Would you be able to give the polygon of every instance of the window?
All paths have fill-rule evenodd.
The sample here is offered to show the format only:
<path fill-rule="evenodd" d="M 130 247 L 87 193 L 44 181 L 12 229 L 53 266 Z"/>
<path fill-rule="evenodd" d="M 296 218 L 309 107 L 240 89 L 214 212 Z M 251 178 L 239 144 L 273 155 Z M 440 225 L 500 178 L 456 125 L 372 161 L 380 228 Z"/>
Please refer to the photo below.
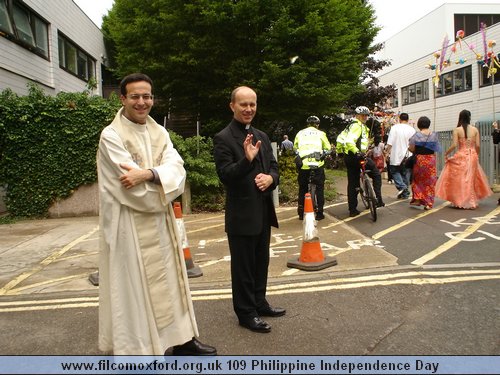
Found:
<path fill-rule="evenodd" d="M 442 81 L 444 89 L 444 95 L 445 95 L 453 93 L 453 73 L 449 74 L 442 75 Z"/>
<path fill-rule="evenodd" d="M 14 33 L 10 19 L 7 7 L 5 1 L 0 0 L 0 30 L 7 32 L 8 34 L 12 34 Z"/>
<path fill-rule="evenodd" d="M 403 105 L 405 105 L 419 102 L 424 101 L 429 99 L 429 92 L 428 88 L 429 82 L 426 80 L 408 86 L 402 87 L 401 91 L 402 93 L 402 97 Z"/>
<path fill-rule="evenodd" d="M 472 65 L 464 68 L 458 69 L 454 71 L 442 74 L 441 75 L 439 83 L 436 89 L 436 97 L 448 95 L 465 91 L 472 89 Z"/>
<path fill-rule="evenodd" d="M 408 87 L 404 87 L 401 89 L 402 93 L 402 100 L 404 105 L 409 104 L 408 89 Z"/>
<path fill-rule="evenodd" d="M 489 86 L 491 85 L 492 81 L 492 76 L 494 80 L 494 84 L 496 84 L 500 83 L 500 68 L 495 75 L 490 75 L 489 79 L 488 76 L 488 72 L 489 68 L 486 66 L 484 66 L 484 62 L 483 64 L 478 64 L 480 70 L 480 87 Z M 497 56 L 497 59 L 500 59 L 500 52 Z"/>
<path fill-rule="evenodd" d="M 49 55 L 48 40 L 48 23 L 45 21 L 19 1 L 13 0 L 0 0 L 0 34 L 35 53 L 48 59 Z"/>
<path fill-rule="evenodd" d="M 95 76 L 95 65 L 96 61 L 88 54 L 60 32 L 58 36 L 59 60 L 59 64 L 61 68 L 75 75 L 83 80 L 87 81 Z"/>
<path fill-rule="evenodd" d="M 480 27 L 481 23 L 485 23 L 487 27 L 499 22 L 500 22 L 500 14 L 454 14 L 454 21 L 455 35 L 458 30 L 464 30 L 466 37 L 480 31 Z"/>
<path fill-rule="evenodd" d="M 399 106 L 397 91 L 396 92 L 395 96 L 388 99 L 388 103 L 390 108 L 394 108 Z"/>

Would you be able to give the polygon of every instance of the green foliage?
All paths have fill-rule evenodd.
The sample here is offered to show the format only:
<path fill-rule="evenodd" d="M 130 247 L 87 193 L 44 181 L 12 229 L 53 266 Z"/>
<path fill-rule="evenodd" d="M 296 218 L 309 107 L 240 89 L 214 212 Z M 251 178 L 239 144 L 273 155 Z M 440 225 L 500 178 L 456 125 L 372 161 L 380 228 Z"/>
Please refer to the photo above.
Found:
<path fill-rule="evenodd" d="M 280 176 L 279 196 L 280 204 L 297 204 L 298 198 L 298 188 L 297 175 L 298 175 L 294 161 L 294 157 L 286 155 L 287 156 L 279 156 L 278 161 Z M 335 176 L 344 176 L 346 175 L 345 171 L 325 168 L 325 186 L 324 190 L 325 202 L 331 202 L 335 200 L 337 196 L 337 191 L 335 185 Z"/>
<path fill-rule="evenodd" d="M 213 211 L 220 210 L 223 206 L 223 188 L 218 178 L 212 153 L 213 147 L 212 139 L 199 136 L 184 138 L 171 131 L 169 132 L 172 142 L 184 161 L 184 166 L 187 172 L 187 179 L 191 185 L 192 207 L 193 210 L 198 210 Z"/>
<path fill-rule="evenodd" d="M 37 85 L 30 85 L 28 96 L 18 96 L 8 89 L 0 92 L 0 184 L 7 188 L 5 202 L 8 210 L 12 216 L 29 217 L 46 215 L 48 209 L 54 200 L 68 196 L 81 185 L 95 182 L 97 178 L 95 159 L 100 132 L 113 118 L 119 105 L 117 98 L 106 100 L 98 96 L 91 96 L 88 92 L 78 93 L 60 93 L 55 96 L 46 95 Z"/>
<path fill-rule="evenodd" d="M 212 135 L 226 124 L 230 115 L 228 107 L 229 95 L 234 87 L 244 84 L 255 88 L 259 98 L 259 110 L 255 125 L 268 133 L 276 123 L 285 123 L 296 131 L 302 127 L 305 119 L 309 114 L 324 116 L 338 113 L 352 95 L 362 91 L 362 79 L 363 65 L 373 51 L 371 45 L 378 31 L 373 8 L 368 2 L 356 0 L 241 0 L 237 1 L 215 0 L 150 0 L 145 7 L 143 0 L 115 0 L 113 7 L 102 23 L 106 44 L 113 55 L 110 60 L 117 77 L 140 70 L 154 78 L 157 106 L 164 106 L 163 112 L 178 112 L 199 115 L 203 134 Z"/>
<path fill-rule="evenodd" d="M 278 164 L 280 176 L 279 197 L 280 203 L 288 204 L 289 203 L 297 202 L 298 194 L 298 188 L 297 179 L 298 173 L 294 161 L 294 156 L 288 155 L 283 155 L 278 157 Z"/>

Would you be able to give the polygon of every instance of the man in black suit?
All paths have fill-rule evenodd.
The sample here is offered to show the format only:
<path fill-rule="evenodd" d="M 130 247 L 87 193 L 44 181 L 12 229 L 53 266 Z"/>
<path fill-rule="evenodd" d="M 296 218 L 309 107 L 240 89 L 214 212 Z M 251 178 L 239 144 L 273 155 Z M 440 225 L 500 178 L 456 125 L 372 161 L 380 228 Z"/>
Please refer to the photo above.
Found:
<path fill-rule="evenodd" d="M 257 105 L 257 96 L 254 90 L 244 85 L 232 91 L 230 107 L 233 112 L 233 120 L 214 137 L 214 157 L 218 175 L 226 190 L 225 225 L 231 256 L 231 271 L 233 306 L 240 325 L 253 331 L 265 333 L 270 332 L 271 326 L 260 318 L 263 316 L 282 316 L 287 312 L 283 309 L 271 307 L 266 299 L 271 226 L 278 227 L 278 222 L 272 198 L 272 192 L 279 183 L 278 166 L 268 136 L 263 132 L 250 126 L 256 113 Z"/>

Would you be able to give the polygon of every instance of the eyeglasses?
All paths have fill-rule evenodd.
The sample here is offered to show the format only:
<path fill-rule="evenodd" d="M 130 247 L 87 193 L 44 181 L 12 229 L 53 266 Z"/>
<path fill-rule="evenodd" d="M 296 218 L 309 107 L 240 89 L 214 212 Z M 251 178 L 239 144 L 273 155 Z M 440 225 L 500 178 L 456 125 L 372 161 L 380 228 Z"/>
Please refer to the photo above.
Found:
<path fill-rule="evenodd" d="M 154 99 L 154 95 L 150 94 L 130 94 L 132 95 L 127 95 L 127 98 L 133 101 L 139 101 L 142 97 L 143 101 L 150 101 Z"/>

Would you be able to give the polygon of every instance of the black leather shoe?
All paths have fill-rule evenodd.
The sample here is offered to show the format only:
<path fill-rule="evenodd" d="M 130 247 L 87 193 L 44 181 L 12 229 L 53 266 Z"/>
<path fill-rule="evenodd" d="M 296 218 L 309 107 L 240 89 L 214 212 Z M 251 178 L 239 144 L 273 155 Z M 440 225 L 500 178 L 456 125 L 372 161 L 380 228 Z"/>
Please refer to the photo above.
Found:
<path fill-rule="evenodd" d="M 360 211 L 356 210 L 355 211 L 351 211 L 349 215 L 351 217 L 355 217 L 359 215 L 360 213 Z"/>
<path fill-rule="evenodd" d="M 282 316 L 286 314 L 286 310 L 282 308 L 267 306 L 268 307 L 258 310 L 257 312 L 260 316 L 277 317 Z"/>
<path fill-rule="evenodd" d="M 271 326 L 266 322 L 262 320 L 258 317 L 253 318 L 245 321 L 241 320 L 239 322 L 240 325 L 255 332 L 263 333 L 267 333 L 271 331 Z"/>
<path fill-rule="evenodd" d="M 187 342 L 182 345 L 174 346 L 172 354 L 175 356 L 210 356 L 217 355 L 216 348 L 202 343 L 193 337 L 190 341 Z"/>
<path fill-rule="evenodd" d="M 316 220 L 319 221 L 325 219 L 325 217 L 323 213 L 316 213 Z"/>

